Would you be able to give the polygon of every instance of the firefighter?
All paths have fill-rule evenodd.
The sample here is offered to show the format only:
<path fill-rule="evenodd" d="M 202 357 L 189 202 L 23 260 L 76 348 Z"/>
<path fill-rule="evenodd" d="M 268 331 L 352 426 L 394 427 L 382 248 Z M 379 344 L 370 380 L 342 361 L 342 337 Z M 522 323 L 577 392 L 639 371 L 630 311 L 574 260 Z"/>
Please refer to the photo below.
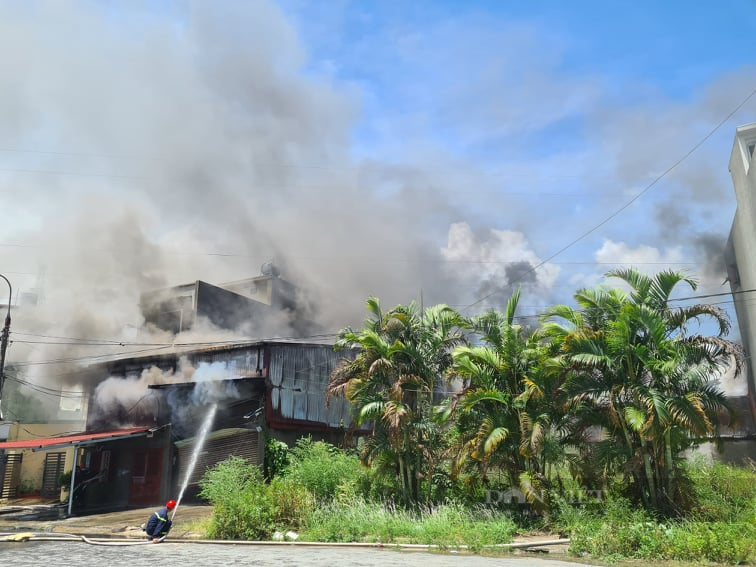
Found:
<path fill-rule="evenodd" d="M 176 505 L 176 501 L 172 499 L 167 501 L 166 505 L 153 513 L 147 522 L 144 529 L 148 539 L 150 539 L 155 543 L 159 543 L 162 539 L 166 537 L 172 526 L 172 521 L 169 517 L 169 512 L 175 509 Z"/>

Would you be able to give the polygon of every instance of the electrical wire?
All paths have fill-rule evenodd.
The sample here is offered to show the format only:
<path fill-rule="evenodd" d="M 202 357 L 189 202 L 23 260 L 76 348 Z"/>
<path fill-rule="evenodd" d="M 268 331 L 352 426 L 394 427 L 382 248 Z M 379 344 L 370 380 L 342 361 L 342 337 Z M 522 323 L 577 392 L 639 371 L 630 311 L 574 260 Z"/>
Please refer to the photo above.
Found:
<path fill-rule="evenodd" d="M 264 342 L 287 341 L 305 342 L 315 340 L 334 339 L 340 336 L 340 331 L 334 332 L 315 334 L 303 337 L 275 337 L 235 340 L 215 341 L 158 343 L 121 341 L 110 339 L 86 339 L 79 337 L 69 337 L 54 335 L 38 334 L 14 330 L 13 335 L 54 339 L 49 341 L 22 339 L 14 338 L 11 343 L 77 347 L 81 346 L 94 347 L 130 347 L 143 346 L 148 348 L 124 352 L 37 361 L 21 361 L 12 363 L 19 367 L 27 367 L 36 365 L 59 364 L 67 364 L 101 360 L 115 356 L 127 356 L 146 353 L 161 354 L 165 349 L 175 348 L 232 346 Z M 670 301 L 686 301 L 742 294 L 755 292 L 756 288 L 729 292 L 687 296 L 679 298 L 670 299 Z M 515 320 L 536 319 L 542 317 L 544 312 L 515 316 Z M 73 372 L 57 376 L 77 374 Z M 735 303 L 734 302 L 720 302 L 720 304 Z"/>
<path fill-rule="evenodd" d="M 77 337 L 68 337 L 20 332 L 14 332 L 13 336 L 18 335 L 56 339 L 52 341 L 23 340 L 14 338 L 11 342 L 17 342 L 23 344 L 39 344 L 55 346 L 69 346 L 108 347 L 145 346 L 150 348 L 113 354 L 94 355 L 42 361 L 35 361 L 15 362 L 16 366 L 26 366 L 50 364 L 61 364 L 82 362 L 98 360 L 115 356 L 125 356 L 153 352 L 173 348 L 234 346 L 238 345 L 287 340 L 300 342 L 318 339 L 334 339 L 340 336 L 340 332 L 335 332 L 316 334 L 303 337 L 273 337 L 224 341 L 211 341 L 176 343 L 168 343 L 130 342 L 105 339 L 85 339 Z M 686 301 L 743 294 L 755 292 L 756 289 L 734 291 L 710 294 L 696 295 L 670 299 L 670 301 Z M 544 312 L 515 316 L 515 320 L 536 319 L 542 317 Z M 721 304 L 735 303 L 734 301 L 716 303 Z"/>
<path fill-rule="evenodd" d="M 107 358 L 111 358 L 115 355 L 111 354 L 97 355 L 93 355 L 85 357 L 57 359 L 53 359 L 45 361 L 37 361 L 15 362 L 14 365 L 20 367 L 25 367 L 39 365 L 72 363 L 101 360 Z M 118 354 L 122 356 L 140 354 L 148 352 L 152 353 L 169 348 L 170 346 L 165 346 L 147 349 L 142 349 Z"/>
<path fill-rule="evenodd" d="M 139 180 L 147 179 L 145 177 L 124 175 L 120 174 L 95 173 L 52 170 L 29 169 L 17 168 L 0 168 L 0 172 L 17 173 L 42 174 L 53 175 L 83 176 L 84 177 L 101 177 L 122 179 Z"/>
<path fill-rule="evenodd" d="M 66 390 L 44 386 L 22 378 L 9 376 L 6 380 L 15 382 L 27 386 L 40 392 L 46 392 L 59 394 L 63 397 L 67 397 L 73 399 L 87 396 L 85 392 L 78 390 Z"/>
<path fill-rule="evenodd" d="M 613 219 L 648 192 L 696 151 L 756 94 L 755 88 L 725 117 L 688 151 L 647 185 L 641 191 L 603 220 L 534 266 L 520 275 L 520 279 L 528 274 L 533 272 L 578 243 Z M 465 310 L 470 308 L 482 302 L 501 291 L 497 290 L 482 297 L 466 307 Z"/>
<path fill-rule="evenodd" d="M 42 341 L 14 338 L 12 342 L 24 344 L 37 344 L 71 346 L 98 346 L 131 347 L 138 346 L 161 347 L 187 347 L 218 346 L 244 344 L 252 344 L 260 342 L 283 341 L 307 341 L 330 338 L 338 336 L 338 332 L 323 333 L 304 336 L 267 337 L 259 338 L 243 338 L 231 340 L 184 342 L 140 342 L 118 341 L 107 339 L 89 339 L 38 334 L 14 331 L 13 335 L 20 335 L 34 337 L 55 339 L 50 341 Z"/>
<path fill-rule="evenodd" d="M 293 342 L 302 342 L 311 341 L 317 338 L 322 339 L 329 339 L 338 337 L 340 333 L 328 333 L 324 334 L 312 335 L 308 337 L 276 337 L 261 339 L 256 339 L 225 341 L 193 342 L 181 343 L 155 343 L 149 348 L 117 353 L 113 353 L 36 361 L 22 361 L 14 362 L 13 365 L 19 367 L 25 367 L 54 364 L 95 363 L 104 359 L 113 359 L 113 357 L 122 357 L 148 353 L 156 356 L 162 354 L 168 349 L 179 348 L 190 348 L 213 347 L 217 348 L 257 344 L 263 342 L 278 342 L 282 341 Z M 54 346 L 62 345 L 64 343 L 54 342 L 49 343 L 30 341 L 17 341 L 15 339 L 10 342 L 36 344 L 48 344 Z M 78 343 L 67 346 L 102 346 L 98 344 L 88 345 Z M 124 346 L 136 346 L 140 343 L 131 344 L 124 342 Z M 141 343 L 143 346 L 151 343 Z"/>

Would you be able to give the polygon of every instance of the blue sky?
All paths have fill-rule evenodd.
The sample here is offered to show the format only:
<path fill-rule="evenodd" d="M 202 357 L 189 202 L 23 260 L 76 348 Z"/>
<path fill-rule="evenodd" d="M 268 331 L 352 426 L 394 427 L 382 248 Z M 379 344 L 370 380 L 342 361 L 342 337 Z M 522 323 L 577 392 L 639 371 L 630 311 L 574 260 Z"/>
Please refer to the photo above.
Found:
<path fill-rule="evenodd" d="M 258 275 L 260 265 L 274 258 L 285 276 L 306 289 L 327 330 L 361 322 L 367 295 L 376 295 L 387 305 L 412 301 L 452 304 L 470 312 L 488 307 L 502 308 L 513 289 L 522 287 L 521 314 L 532 315 L 555 302 L 569 302 L 577 287 L 595 285 L 614 266 L 688 270 L 702 282 L 698 293 L 726 292 L 721 255 L 736 206 L 727 167 L 736 127 L 756 120 L 756 66 L 751 43 L 756 34 L 756 2 L 441 2 L 258 0 L 246 2 L 4 2 L 0 10 L 0 188 L 6 221 L 0 227 L 0 265 L 20 293 L 36 291 L 45 299 L 34 317 L 15 323 L 19 332 L 116 338 L 139 323 L 138 292 L 200 279 L 216 283 Z M 17 347 L 14 356 L 47 356 Z M 694 153 L 655 181 L 709 135 Z M 720 128 L 711 131 L 746 100 Z"/>
<path fill-rule="evenodd" d="M 362 109 L 352 129 L 352 152 L 357 158 L 423 165 L 463 179 L 448 189 L 469 208 L 465 221 L 479 228 L 524 231 L 541 259 L 550 256 L 619 210 L 697 144 L 754 89 L 752 39 L 756 26 L 756 2 L 733 2 L 720 6 L 674 2 L 334 2 L 327 5 L 291 1 L 283 3 L 309 53 L 306 71 L 316 77 L 327 77 L 357 92 Z M 649 261 L 677 260 L 712 287 L 723 279 L 705 254 L 725 238 L 735 206 L 726 169 L 735 126 L 753 120 L 754 101 L 750 101 L 703 145 L 631 207 L 588 238 L 558 256 L 576 262 L 595 260 L 606 238 L 613 242 L 601 260 L 621 262 L 646 255 Z M 516 210 L 512 217 L 502 221 L 507 209 Z M 484 201 L 471 205 L 466 196 Z"/>

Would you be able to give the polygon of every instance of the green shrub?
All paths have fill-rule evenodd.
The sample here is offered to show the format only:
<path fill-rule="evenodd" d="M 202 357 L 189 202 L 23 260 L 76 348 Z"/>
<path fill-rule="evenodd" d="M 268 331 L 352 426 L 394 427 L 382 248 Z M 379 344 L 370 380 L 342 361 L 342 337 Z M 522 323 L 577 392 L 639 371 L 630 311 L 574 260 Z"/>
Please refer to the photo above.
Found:
<path fill-rule="evenodd" d="M 552 522 L 552 528 L 559 532 L 561 535 L 568 536 L 578 537 L 584 533 L 589 534 L 599 525 L 602 523 L 603 508 L 599 509 L 581 505 L 576 506 L 563 499 L 556 499 L 554 507 L 554 516 Z"/>
<path fill-rule="evenodd" d="M 260 469 L 243 458 L 234 456 L 206 471 L 200 482 L 200 496 L 210 501 L 214 508 L 213 516 L 207 536 L 213 539 L 226 539 L 255 540 L 268 539 L 274 531 L 274 505 L 267 491 Z"/>
<path fill-rule="evenodd" d="M 40 489 L 32 480 L 28 479 L 23 479 L 20 483 L 18 487 L 18 491 L 20 495 L 28 495 L 38 493 Z"/>
<path fill-rule="evenodd" d="M 270 480 L 277 476 L 283 476 L 286 472 L 290 464 L 290 454 L 288 446 L 283 442 L 271 437 L 266 439 L 265 446 L 264 461 L 265 479 Z"/>
<path fill-rule="evenodd" d="M 213 539 L 268 540 L 275 531 L 286 531 L 300 528 L 315 508 L 315 499 L 307 489 L 287 476 L 273 478 L 270 483 L 266 483 L 260 468 L 240 457 L 233 456 L 208 470 L 200 481 L 200 496 L 206 499 L 213 505 L 214 509 L 207 536 Z"/>
<path fill-rule="evenodd" d="M 59 475 L 58 480 L 58 484 L 56 485 L 60 488 L 63 488 L 67 490 L 70 488 L 72 475 L 72 471 L 68 471 L 63 473 Z"/>
<path fill-rule="evenodd" d="M 310 516 L 300 536 L 300 540 L 331 542 L 393 541 L 396 531 L 389 526 L 396 521 L 401 521 L 400 517 L 389 512 L 379 504 L 372 503 L 360 498 L 355 498 L 347 502 L 345 500 L 322 503 Z"/>
<path fill-rule="evenodd" d="M 292 457 L 289 472 L 294 482 L 304 487 L 320 500 L 328 500 L 337 496 L 342 487 L 352 487 L 356 486 L 360 477 L 364 474 L 362 466 L 356 456 L 350 455 L 343 450 L 322 441 L 313 442 L 311 438 L 307 437 L 299 439 L 292 451 Z"/>
<path fill-rule="evenodd" d="M 634 507 L 627 499 L 616 497 L 605 500 L 603 510 L 595 511 L 588 509 L 576 510 L 568 504 L 560 503 L 556 523 L 570 538 L 570 552 L 577 554 L 589 554 L 603 558 L 628 557 L 646 557 L 649 549 L 654 549 L 657 525 L 645 510 Z"/>
<path fill-rule="evenodd" d="M 361 474 L 355 479 L 355 491 L 369 500 L 380 502 L 392 501 L 397 496 L 397 486 L 396 479 L 392 478 L 384 473 L 379 471 L 374 466 L 363 470 Z"/>
<path fill-rule="evenodd" d="M 516 531 L 516 527 L 513 521 L 505 512 L 482 506 L 469 508 L 459 504 L 449 504 L 430 507 L 420 513 L 418 520 L 417 536 L 419 543 L 433 544 L 445 547 L 466 547 L 474 551 L 478 551 L 484 547 L 511 542 Z"/>

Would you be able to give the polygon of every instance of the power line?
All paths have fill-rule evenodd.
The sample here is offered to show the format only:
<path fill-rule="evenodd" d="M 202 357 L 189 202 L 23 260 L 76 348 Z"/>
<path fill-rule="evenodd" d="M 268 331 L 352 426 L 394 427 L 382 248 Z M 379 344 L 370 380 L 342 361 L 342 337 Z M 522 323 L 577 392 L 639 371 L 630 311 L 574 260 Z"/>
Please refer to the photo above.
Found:
<path fill-rule="evenodd" d="M 29 389 L 48 396 L 72 399 L 85 399 L 89 394 L 83 391 L 78 391 L 66 390 L 49 387 L 16 377 L 17 378 L 9 378 L 9 380 L 24 385 Z"/>
<path fill-rule="evenodd" d="M 218 341 L 191 342 L 179 343 L 132 343 L 124 342 L 121 346 L 147 346 L 147 348 L 119 353 L 114 353 L 37 361 L 13 362 L 14 366 L 23 367 L 52 364 L 65 364 L 95 362 L 117 356 L 121 357 L 126 356 L 147 353 L 158 355 L 163 354 L 166 349 L 193 347 L 197 348 L 206 347 L 216 347 L 244 345 L 249 345 L 264 342 L 289 341 L 296 342 L 330 339 L 337 337 L 339 332 L 318 334 L 303 337 L 296 336 L 284 337 L 275 337 Z M 111 344 L 103 344 L 96 342 L 88 345 L 82 342 L 70 343 L 14 340 L 13 342 L 24 344 L 42 344 L 66 346 L 116 346 Z"/>
<path fill-rule="evenodd" d="M 668 301 L 681 301 L 703 299 L 713 297 L 729 296 L 734 295 L 738 295 L 746 293 L 756 292 L 756 289 L 749 289 L 745 290 L 740 290 L 728 292 L 715 293 L 711 294 L 693 296 L 678 298 L 671 299 Z"/>
<path fill-rule="evenodd" d="M 687 301 L 717 297 L 738 295 L 748 293 L 756 292 L 756 289 L 750 289 L 746 290 L 742 290 L 731 292 L 725 292 L 712 294 L 708 294 L 689 296 L 678 298 L 672 298 L 668 300 L 669 302 L 678 301 Z M 546 314 L 543 312 L 538 312 L 538 313 L 523 315 L 515 315 L 514 319 L 520 320 L 525 319 L 535 319 L 543 317 Z M 707 303 L 707 305 L 716 305 L 735 304 L 735 299 L 730 301 L 726 301 Z M 751 300 L 751 302 L 756 304 L 756 299 Z"/>
<path fill-rule="evenodd" d="M 303 336 L 266 337 L 252 338 L 242 338 L 231 340 L 184 342 L 142 342 L 120 341 L 112 339 L 85 338 L 31 333 L 19 331 L 13 331 L 12 336 L 22 335 L 32 337 L 54 339 L 49 341 L 22 339 L 15 338 L 10 342 L 22 344 L 38 344 L 56 346 L 125 347 L 135 347 L 170 348 L 229 346 L 266 342 L 285 341 L 298 341 L 319 340 L 335 338 L 340 335 L 340 331 L 329 332 Z M 736 291 L 695 295 L 669 299 L 670 302 L 688 301 L 719 297 L 733 296 L 756 292 L 756 288 Z M 36 362 L 39 364 L 51 362 L 74 362 L 80 360 L 87 360 L 93 357 L 87 356 L 85 357 Z M 541 312 L 528 315 L 519 315 L 518 318 L 533 318 L 541 316 Z M 138 350 L 121 354 L 128 354 L 144 352 L 146 350 Z M 721 303 L 734 303 L 734 301 L 718 302 Z M 23 363 L 15 362 L 16 365 L 33 363 Z M 113 356 L 112 354 L 107 354 L 102 357 Z"/>
<path fill-rule="evenodd" d="M 613 213 L 592 228 L 576 238 L 551 255 L 520 275 L 520 278 L 536 270 L 554 258 L 558 256 L 616 217 L 649 191 L 660 181 L 676 168 L 699 148 L 756 94 L 756 89 L 754 89 L 724 118 L 687 152 L 653 180 L 646 187 Z M 468 309 L 484 301 L 490 297 L 500 292 L 499 289 L 484 296 L 465 308 Z"/>
<path fill-rule="evenodd" d="M 58 364 L 66 364 L 90 361 L 94 361 L 115 356 L 112 354 L 106 354 L 104 355 L 95 355 L 84 357 L 77 357 L 57 359 L 53 359 L 45 361 L 38 361 L 16 362 L 12 364 L 17 367 L 25 367 L 37 365 Z M 121 355 L 133 355 L 148 352 L 153 352 L 171 347 L 161 347 L 131 351 L 123 353 L 118 353 Z"/>
<path fill-rule="evenodd" d="M 474 166 L 476 175 L 468 174 L 471 182 L 477 182 L 477 175 L 481 175 L 496 179 L 518 179 L 525 178 L 531 180 L 563 180 L 568 179 L 581 180 L 585 179 L 586 175 L 570 174 L 553 174 L 545 175 L 528 171 L 517 172 L 507 171 L 503 168 L 491 169 L 481 169 L 473 165 L 465 166 L 453 166 L 445 165 L 443 172 L 459 172 L 467 173 Z M 144 155 L 136 155 L 109 153 L 87 152 L 75 152 L 55 150 L 42 150 L 36 149 L 0 147 L 0 152 L 12 153 L 65 156 L 149 162 L 162 162 L 162 160 Z M 293 169 L 342 171 L 369 174 L 377 171 L 369 164 L 364 166 L 364 161 L 351 165 L 328 163 L 291 163 L 269 160 L 258 160 L 258 162 L 264 162 L 266 166 Z M 402 163 L 403 164 L 386 164 L 383 169 L 390 168 L 391 173 L 406 171 L 410 171 L 423 166 L 419 165 Z M 609 180 L 609 175 L 588 175 L 588 179 L 601 180 Z M 556 192 L 552 194 L 560 196 L 575 195 L 575 193 Z M 527 195 L 532 193 L 519 191 L 506 193 Z M 262 185 L 270 187 L 281 187 L 281 185 Z M 306 186 L 315 188 L 324 186 Z"/>
<path fill-rule="evenodd" d="M 115 178 L 137 180 L 143 180 L 148 178 L 140 176 L 118 174 L 98 173 L 80 172 L 56 170 L 27 169 L 17 168 L 0 168 L 0 172 L 15 173 L 41 174 L 50 175 L 82 176 L 87 177 L 98 177 Z"/>
<path fill-rule="evenodd" d="M 105 339 L 89 339 L 48 335 L 43 335 L 20 332 L 13 332 L 14 336 L 18 334 L 27 336 L 56 339 L 52 341 L 43 341 L 15 339 L 11 342 L 23 344 L 38 344 L 56 346 L 117 347 L 130 347 L 141 346 L 149 348 L 121 353 L 115 353 L 39 361 L 15 362 L 15 366 L 25 366 L 49 364 L 84 362 L 91 360 L 149 352 L 160 354 L 155 352 L 171 348 L 202 347 L 219 347 L 277 341 L 300 341 L 331 339 L 337 338 L 341 332 L 333 332 L 317 334 L 301 337 L 276 337 L 256 338 L 216 341 L 159 343 L 118 341 Z M 669 299 L 669 301 L 687 301 L 744 294 L 756 292 L 756 288 L 731 292 L 695 295 Z M 534 319 L 544 316 L 543 311 L 531 314 L 514 316 L 517 319 Z M 734 303 L 734 301 L 729 301 L 720 303 Z"/>
<path fill-rule="evenodd" d="M 501 260 L 429 258 L 430 259 L 396 258 L 381 258 L 381 262 L 390 262 L 420 264 L 480 264 L 507 265 L 520 264 L 522 261 Z M 556 265 L 654 265 L 677 266 L 696 266 L 701 262 L 681 261 L 677 262 L 669 261 L 628 262 L 614 261 L 565 261 L 563 262 L 551 262 Z M 259 258 L 261 254 L 255 254 L 228 252 L 193 252 L 163 251 L 162 254 L 178 256 L 206 256 L 252 258 Z M 290 259 L 326 261 L 331 260 L 340 262 L 344 261 L 345 256 L 304 256 L 292 255 Z M 31 244 L 9 243 L 0 242 L 0 247 L 39 248 L 43 248 L 43 245 Z M 8 272 L 17 274 L 36 275 L 31 272 Z M 92 248 L 88 250 L 105 252 L 106 250 L 98 248 Z"/>
<path fill-rule="evenodd" d="M 174 346 L 178 347 L 195 346 L 234 345 L 232 344 L 263 342 L 287 340 L 303 340 L 327 338 L 338 335 L 338 332 L 332 332 L 320 333 L 304 336 L 262 337 L 247 337 L 230 340 L 183 342 L 141 342 L 121 341 L 112 339 L 81 338 L 29 333 L 16 331 L 12 335 L 18 335 L 72 341 L 71 343 L 59 343 L 51 341 L 48 343 L 16 339 L 15 342 L 23 343 L 75 345 L 80 343 L 89 346 Z"/>
<path fill-rule="evenodd" d="M 0 152 L 17 153 L 43 154 L 52 155 L 58 155 L 82 157 L 108 158 L 134 160 L 151 161 L 151 158 L 144 156 L 118 154 L 81 152 L 70 152 L 47 150 L 0 147 Z"/>

